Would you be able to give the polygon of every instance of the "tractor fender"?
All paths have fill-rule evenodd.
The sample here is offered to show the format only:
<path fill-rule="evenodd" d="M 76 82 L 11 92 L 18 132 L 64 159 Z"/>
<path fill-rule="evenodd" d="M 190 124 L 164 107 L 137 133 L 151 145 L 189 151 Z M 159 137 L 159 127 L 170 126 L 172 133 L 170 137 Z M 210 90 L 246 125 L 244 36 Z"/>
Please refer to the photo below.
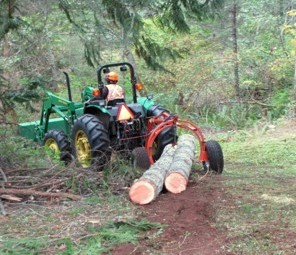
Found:
<path fill-rule="evenodd" d="M 110 121 L 111 118 L 112 120 L 112 117 L 109 111 L 105 108 L 101 106 L 97 105 L 86 105 L 84 109 L 84 114 L 90 114 L 96 116 L 104 125 L 107 130 L 108 130 Z"/>
<path fill-rule="evenodd" d="M 84 109 L 84 114 L 88 114 L 89 112 L 89 114 L 98 113 L 98 114 L 103 113 L 108 115 L 111 116 L 110 112 L 104 107 L 97 105 L 86 105 Z"/>
<path fill-rule="evenodd" d="M 165 109 L 162 105 L 156 104 L 158 105 L 153 105 L 152 107 L 148 109 L 147 113 L 148 117 L 154 116 L 158 116 L 164 112 L 169 113 L 167 114 L 171 114 L 169 110 Z"/>
<path fill-rule="evenodd" d="M 150 97 L 141 97 L 137 99 L 137 102 L 142 105 L 146 114 L 147 114 L 148 111 L 155 105 L 153 101 L 152 101 Z"/>

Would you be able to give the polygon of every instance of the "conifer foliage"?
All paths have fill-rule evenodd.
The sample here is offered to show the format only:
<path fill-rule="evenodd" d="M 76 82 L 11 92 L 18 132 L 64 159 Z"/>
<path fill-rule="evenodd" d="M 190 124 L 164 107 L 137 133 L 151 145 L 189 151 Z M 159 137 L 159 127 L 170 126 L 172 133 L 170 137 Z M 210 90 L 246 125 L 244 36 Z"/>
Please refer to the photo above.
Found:
<path fill-rule="evenodd" d="M 208 0 L 203 2 L 191 0 L 181 0 L 159 1 L 158 0 L 146 1 L 125 0 L 79 1 L 72 2 L 65 0 L 60 0 L 60 7 L 64 12 L 68 19 L 80 33 L 82 40 L 85 40 L 85 33 L 92 33 L 90 37 L 93 41 L 85 41 L 85 56 L 88 64 L 92 66 L 99 64 L 100 58 L 100 51 L 105 43 L 111 40 L 126 51 L 132 51 L 139 57 L 145 60 L 146 64 L 154 69 L 165 69 L 160 61 L 167 58 L 175 59 L 181 56 L 177 51 L 159 44 L 145 32 L 145 18 L 152 18 L 161 29 L 173 32 L 190 32 L 187 16 L 201 20 L 214 14 L 217 9 L 222 6 L 223 0 Z M 93 17 L 93 25 L 87 29 L 79 21 L 84 14 L 84 18 L 86 14 Z M 92 8 L 88 8 L 93 4 Z M 97 38 L 97 40 L 92 39 Z"/>

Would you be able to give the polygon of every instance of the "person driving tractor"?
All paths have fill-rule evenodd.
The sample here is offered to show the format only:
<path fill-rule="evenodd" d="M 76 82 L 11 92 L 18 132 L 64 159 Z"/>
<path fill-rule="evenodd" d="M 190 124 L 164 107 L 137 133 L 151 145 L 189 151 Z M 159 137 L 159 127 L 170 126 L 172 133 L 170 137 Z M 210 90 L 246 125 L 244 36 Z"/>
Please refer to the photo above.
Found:
<path fill-rule="evenodd" d="M 107 83 L 108 84 L 104 86 L 104 90 L 103 95 L 104 93 L 104 98 L 109 106 L 110 104 L 109 103 L 110 101 L 111 105 L 118 102 L 123 102 L 125 97 L 125 93 L 123 88 L 117 84 L 118 80 L 118 74 L 115 72 L 109 72 L 108 74 L 107 72 L 105 79 Z"/>

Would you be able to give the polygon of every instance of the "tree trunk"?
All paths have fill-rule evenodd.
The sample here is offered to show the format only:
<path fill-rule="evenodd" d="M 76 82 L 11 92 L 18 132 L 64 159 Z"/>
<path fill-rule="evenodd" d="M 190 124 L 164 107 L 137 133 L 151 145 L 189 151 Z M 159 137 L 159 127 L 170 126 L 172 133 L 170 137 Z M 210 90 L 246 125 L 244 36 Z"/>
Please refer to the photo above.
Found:
<path fill-rule="evenodd" d="M 18 119 L 17 114 L 15 110 L 10 103 L 7 103 L 7 101 L 5 97 L 3 97 L 5 91 L 9 89 L 9 84 L 12 77 L 10 71 L 4 69 L 3 72 L 3 78 L 7 81 L 7 85 L 0 87 L 0 94 L 1 92 L 0 99 L 0 112 L 1 110 L 0 115 L 1 115 L 0 120 L 1 123 L 5 123 L 9 122 L 7 117 L 11 115 L 12 123 L 16 124 L 18 123 Z M 9 59 L 10 55 L 9 33 L 5 34 L 3 40 L 3 44 L 2 55 L 4 59 Z"/>
<path fill-rule="evenodd" d="M 286 48 L 286 45 L 284 33 L 284 29 L 281 29 L 280 32 L 280 40 L 281 46 L 285 55 L 288 57 L 289 55 Z M 286 14 L 285 12 L 284 23 L 285 24 L 287 24 L 288 16 L 287 12 Z M 281 25 L 283 24 L 279 24 L 279 28 Z"/>
<path fill-rule="evenodd" d="M 294 86 L 293 85 L 294 89 L 294 99 L 296 99 L 296 55 L 295 53 L 294 60 L 294 79 L 293 84 Z"/>
<path fill-rule="evenodd" d="M 294 60 L 294 73 L 293 88 L 293 97 L 295 103 L 296 101 L 296 55 L 295 53 Z M 293 113 L 294 113 L 294 117 L 296 117 L 296 106 L 294 106 Z"/>
<path fill-rule="evenodd" d="M 192 135 L 187 134 L 180 137 L 178 142 L 178 146 L 175 152 L 172 163 L 167 173 L 167 176 L 165 180 L 165 186 L 167 190 L 173 193 L 179 193 L 185 190 L 187 185 L 193 161 L 195 157 L 195 152 L 197 143 L 196 138 Z"/>
<path fill-rule="evenodd" d="M 175 149 L 170 143 L 165 148 L 161 156 L 158 161 L 147 170 L 140 179 L 133 184 L 129 192 L 129 196 L 132 202 L 143 205 L 149 203 L 154 200 L 157 196 L 162 190 L 165 177 L 168 170 L 171 164 L 173 157 Z"/>
<path fill-rule="evenodd" d="M 232 14 L 232 32 L 233 48 L 234 60 L 233 58 L 234 64 L 234 87 L 237 99 L 239 100 L 240 98 L 240 89 L 239 70 L 239 64 L 238 51 L 237 32 L 237 18 L 238 8 L 236 0 L 234 0 L 234 2 L 233 7 L 231 12 Z"/>
<path fill-rule="evenodd" d="M 49 69 L 51 73 L 54 84 L 52 84 L 52 89 L 53 87 L 54 91 L 57 91 L 58 87 L 57 83 L 58 75 L 59 72 L 57 66 L 55 57 L 53 52 L 52 45 L 50 38 L 49 39 L 48 34 L 46 34 L 45 37 L 46 37 L 46 41 L 48 56 Z"/>
<path fill-rule="evenodd" d="M 122 28 L 122 37 L 124 46 L 122 51 L 122 55 L 123 61 L 128 61 L 134 68 L 135 75 L 138 83 L 141 83 L 140 74 L 139 76 L 138 70 L 133 52 L 131 50 L 131 43 L 129 37 L 129 35 L 130 31 L 126 31 L 126 29 L 124 28 Z M 139 91 L 139 93 L 142 97 L 143 96 L 147 93 L 146 92 L 144 87 L 143 91 Z"/>
<path fill-rule="evenodd" d="M 284 7 L 284 1 L 282 0 L 278 0 L 278 13 L 281 18 L 283 18 L 285 14 Z"/>

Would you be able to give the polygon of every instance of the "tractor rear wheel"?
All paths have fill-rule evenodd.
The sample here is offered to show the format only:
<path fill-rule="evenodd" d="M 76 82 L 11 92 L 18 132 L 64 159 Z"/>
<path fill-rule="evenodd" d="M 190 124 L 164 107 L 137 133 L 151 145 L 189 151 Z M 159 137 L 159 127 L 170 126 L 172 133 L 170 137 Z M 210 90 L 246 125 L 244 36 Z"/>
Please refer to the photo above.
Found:
<path fill-rule="evenodd" d="M 104 166 L 108 163 L 111 157 L 111 152 L 109 149 L 110 141 L 109 137 L 108 132 L 101 121 L 93 115 L 87 114 L 77 119 L 74 124 L 72 132 L 72 141 L 73 151 L 78 161 L 82 167 L 87 168 L 91 166 L 95 166 L 98 170 L 102 170 Z"/>
<path fill-rule="evenodd" d="M 208 156 L 208 165 L 209 170 L 212 170 L 220 174 L 223 172 L 224 165 L 224 161 L 222 149 L 220 145 L 217 141 L 211 140 L 210 140 L 206 142 L 206 149 Z"/>
<path fill-rule="evenodd" d="M 150 160 L 147 152 L 145 148 L 143 147 L 136 147 L 132 152 L 132 160 L 133 168 L 139 168 L 145 170 L 147 170 L 150 166 Z"/>
<path fill-rule="evenodd" d="M 50 131 L 46 133 L 44 138 L 43 140 L 43 144 L 47 149 L 51 151 L 55 159 L 56 158 L 62 160 L 60 161 L 65 161 L 66 163 L 70 162 L 72 158 L 71 153 L 70 154 L 71 148 L 70 143 L 66 134 L 62 131 L 54 130 L 50 130 Z"/>

